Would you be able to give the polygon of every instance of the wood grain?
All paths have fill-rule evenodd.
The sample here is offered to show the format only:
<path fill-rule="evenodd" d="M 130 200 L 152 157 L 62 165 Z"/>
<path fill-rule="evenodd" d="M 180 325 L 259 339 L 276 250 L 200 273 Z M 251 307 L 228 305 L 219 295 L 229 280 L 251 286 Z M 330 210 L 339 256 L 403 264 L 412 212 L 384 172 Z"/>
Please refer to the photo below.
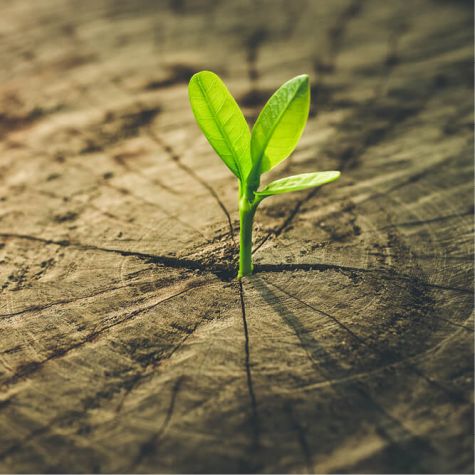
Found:
<path fill-rule="evenodd" d="M 409 2 L 352 1 L 126 1 L 19 0 L 1 2 L 0 35 L 0 343 L 0 471 L 4 473 L 473 473 L 473 5 L 464 1 L 416 0 Z M 252 123 L 270 94 L 284 81 L 306 71 L 312 78 L 312 114 L 298 150 L 268 178 L 319 170 L 342 169 L 342 179 L 324 188 L 265 199 L 256 216 L 255 248 L 256 276 L 235 281 L 238 221 L 236 181 L 215 155 L 192 119 L 185 86 L 192 72 L 211 68 L 223 77 Z"/>

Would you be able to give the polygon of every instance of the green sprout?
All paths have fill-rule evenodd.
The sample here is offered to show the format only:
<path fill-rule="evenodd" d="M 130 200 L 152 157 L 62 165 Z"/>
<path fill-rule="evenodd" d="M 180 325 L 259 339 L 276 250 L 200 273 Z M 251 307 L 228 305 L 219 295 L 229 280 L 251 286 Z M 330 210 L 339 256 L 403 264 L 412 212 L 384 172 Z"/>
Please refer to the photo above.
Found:
<path fill-rule="evenodd" d="M 300 75 L 283 84 L 270 98 L 260 113 L 251 132 L 242 112 L 235 100 L 220 78 L 215 73 L 208 71 L 200 71 L 192 77 L 189 84 L 189 97 L 193 113 L 199 126 L 214 150 L 239 181 L 240 251 L 238 279 L 253 273 L 252 253 L 252 233 L 254 216 L 258 206 L 263 199 L 269 196 L 321 186 L 339 178 L 340 171 L 330 171 L 299 174 L 274 181 L 259 190 L 261 175 L 271 170 L 291 154 L 299 141 L 308 118 L 310 103 L 309 75 Z"/>

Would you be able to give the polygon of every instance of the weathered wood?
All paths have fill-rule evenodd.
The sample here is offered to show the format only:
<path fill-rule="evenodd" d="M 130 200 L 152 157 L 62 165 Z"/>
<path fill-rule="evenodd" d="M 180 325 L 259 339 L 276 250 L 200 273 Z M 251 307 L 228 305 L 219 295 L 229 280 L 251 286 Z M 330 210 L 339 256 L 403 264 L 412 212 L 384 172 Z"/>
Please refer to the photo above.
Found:
<path fill-rule="evenodd" d="M 473 40 L 471 3 L 456 1 L 274 1 L 270 2 L 53 0 L 33 1 L 2 2 L 0 21 L 0 329 L 0 471 L 5 472 L 399 472 L 466 473 L 473 472 L 473 317 L 472 76 Z M 220 72 L 252 121 L 271 92 L 289 77 L 309 71 L 314 83 L 311 118 L 297 151 L 272 176 L 341 168 L 342 180 L 323 189 L 267 199 L 257 213 L 256 250 L 257 274 L 239 284 L 233 277 L 238 223 L 235 180 L 215 156 L 195 124 L 187 100 L 186 83 L 192 71 L 206 68 Z"/>

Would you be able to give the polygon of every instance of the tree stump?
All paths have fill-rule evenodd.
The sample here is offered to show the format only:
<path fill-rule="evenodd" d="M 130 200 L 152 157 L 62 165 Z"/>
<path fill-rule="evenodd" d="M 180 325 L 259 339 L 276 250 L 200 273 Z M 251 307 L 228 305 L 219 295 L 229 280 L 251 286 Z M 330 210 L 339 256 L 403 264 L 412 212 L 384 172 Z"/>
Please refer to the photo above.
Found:
<path fill-rule="evenodd" d="M 473 3 L 429 0 L 386 2 L 374 0 L 225 2 L 216 0 L 136 1 L 17 0 L 1 4 L 0 158 L 0 471 L 5 472 L 331 473 L 335 472 L 466 473 L 473 472 L 473 240 L 473 111 Z M 220 73 L 252 124 L 265 101 L 280 84 L 298 74 L 309 73 L 313 82 L 310 120 L 297 150 L 268 179 L 317 170 L 342 170 L 342 179 L 324 188 L 266 199 L 256 215 L 255 248 L 256 275 L 239 282 L 235 279 L 238 233 L 237 182 L 217 158 L 194 122 L 187 98 L 187 80 L 201 68 Z"/>

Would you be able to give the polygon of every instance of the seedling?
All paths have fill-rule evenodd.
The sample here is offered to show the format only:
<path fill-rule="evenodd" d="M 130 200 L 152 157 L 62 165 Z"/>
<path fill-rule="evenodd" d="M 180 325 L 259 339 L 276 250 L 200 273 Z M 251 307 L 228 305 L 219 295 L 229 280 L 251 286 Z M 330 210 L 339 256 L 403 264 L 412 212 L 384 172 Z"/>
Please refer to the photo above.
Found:
<path fill-rule="evenodd" d="M 271 97 L 258 116 L 251 133 L 242 112 L 231 94 L 219 77 L 211 71 L 201 71 L 192 77 L 189 84 L 189 96 L 192 109 L 197 122 L 210 144 L 239 182 L 240 250 L 238 279 L 253 273 L 252 253 L 252 233 L 254 216 L 257 208 L 263 199 L 269 196 L 321 186 L 336 180 L 340 175 L 340 171 L 331 171 L 307 173 L 292 176 L 274 181 L 259 190 L 261 175 L 271 170 L 290 155 L 299 141 L 308 117 L 310 102 L 309 79 L 307 75 L 300 75 L 283 84 Z"/>

